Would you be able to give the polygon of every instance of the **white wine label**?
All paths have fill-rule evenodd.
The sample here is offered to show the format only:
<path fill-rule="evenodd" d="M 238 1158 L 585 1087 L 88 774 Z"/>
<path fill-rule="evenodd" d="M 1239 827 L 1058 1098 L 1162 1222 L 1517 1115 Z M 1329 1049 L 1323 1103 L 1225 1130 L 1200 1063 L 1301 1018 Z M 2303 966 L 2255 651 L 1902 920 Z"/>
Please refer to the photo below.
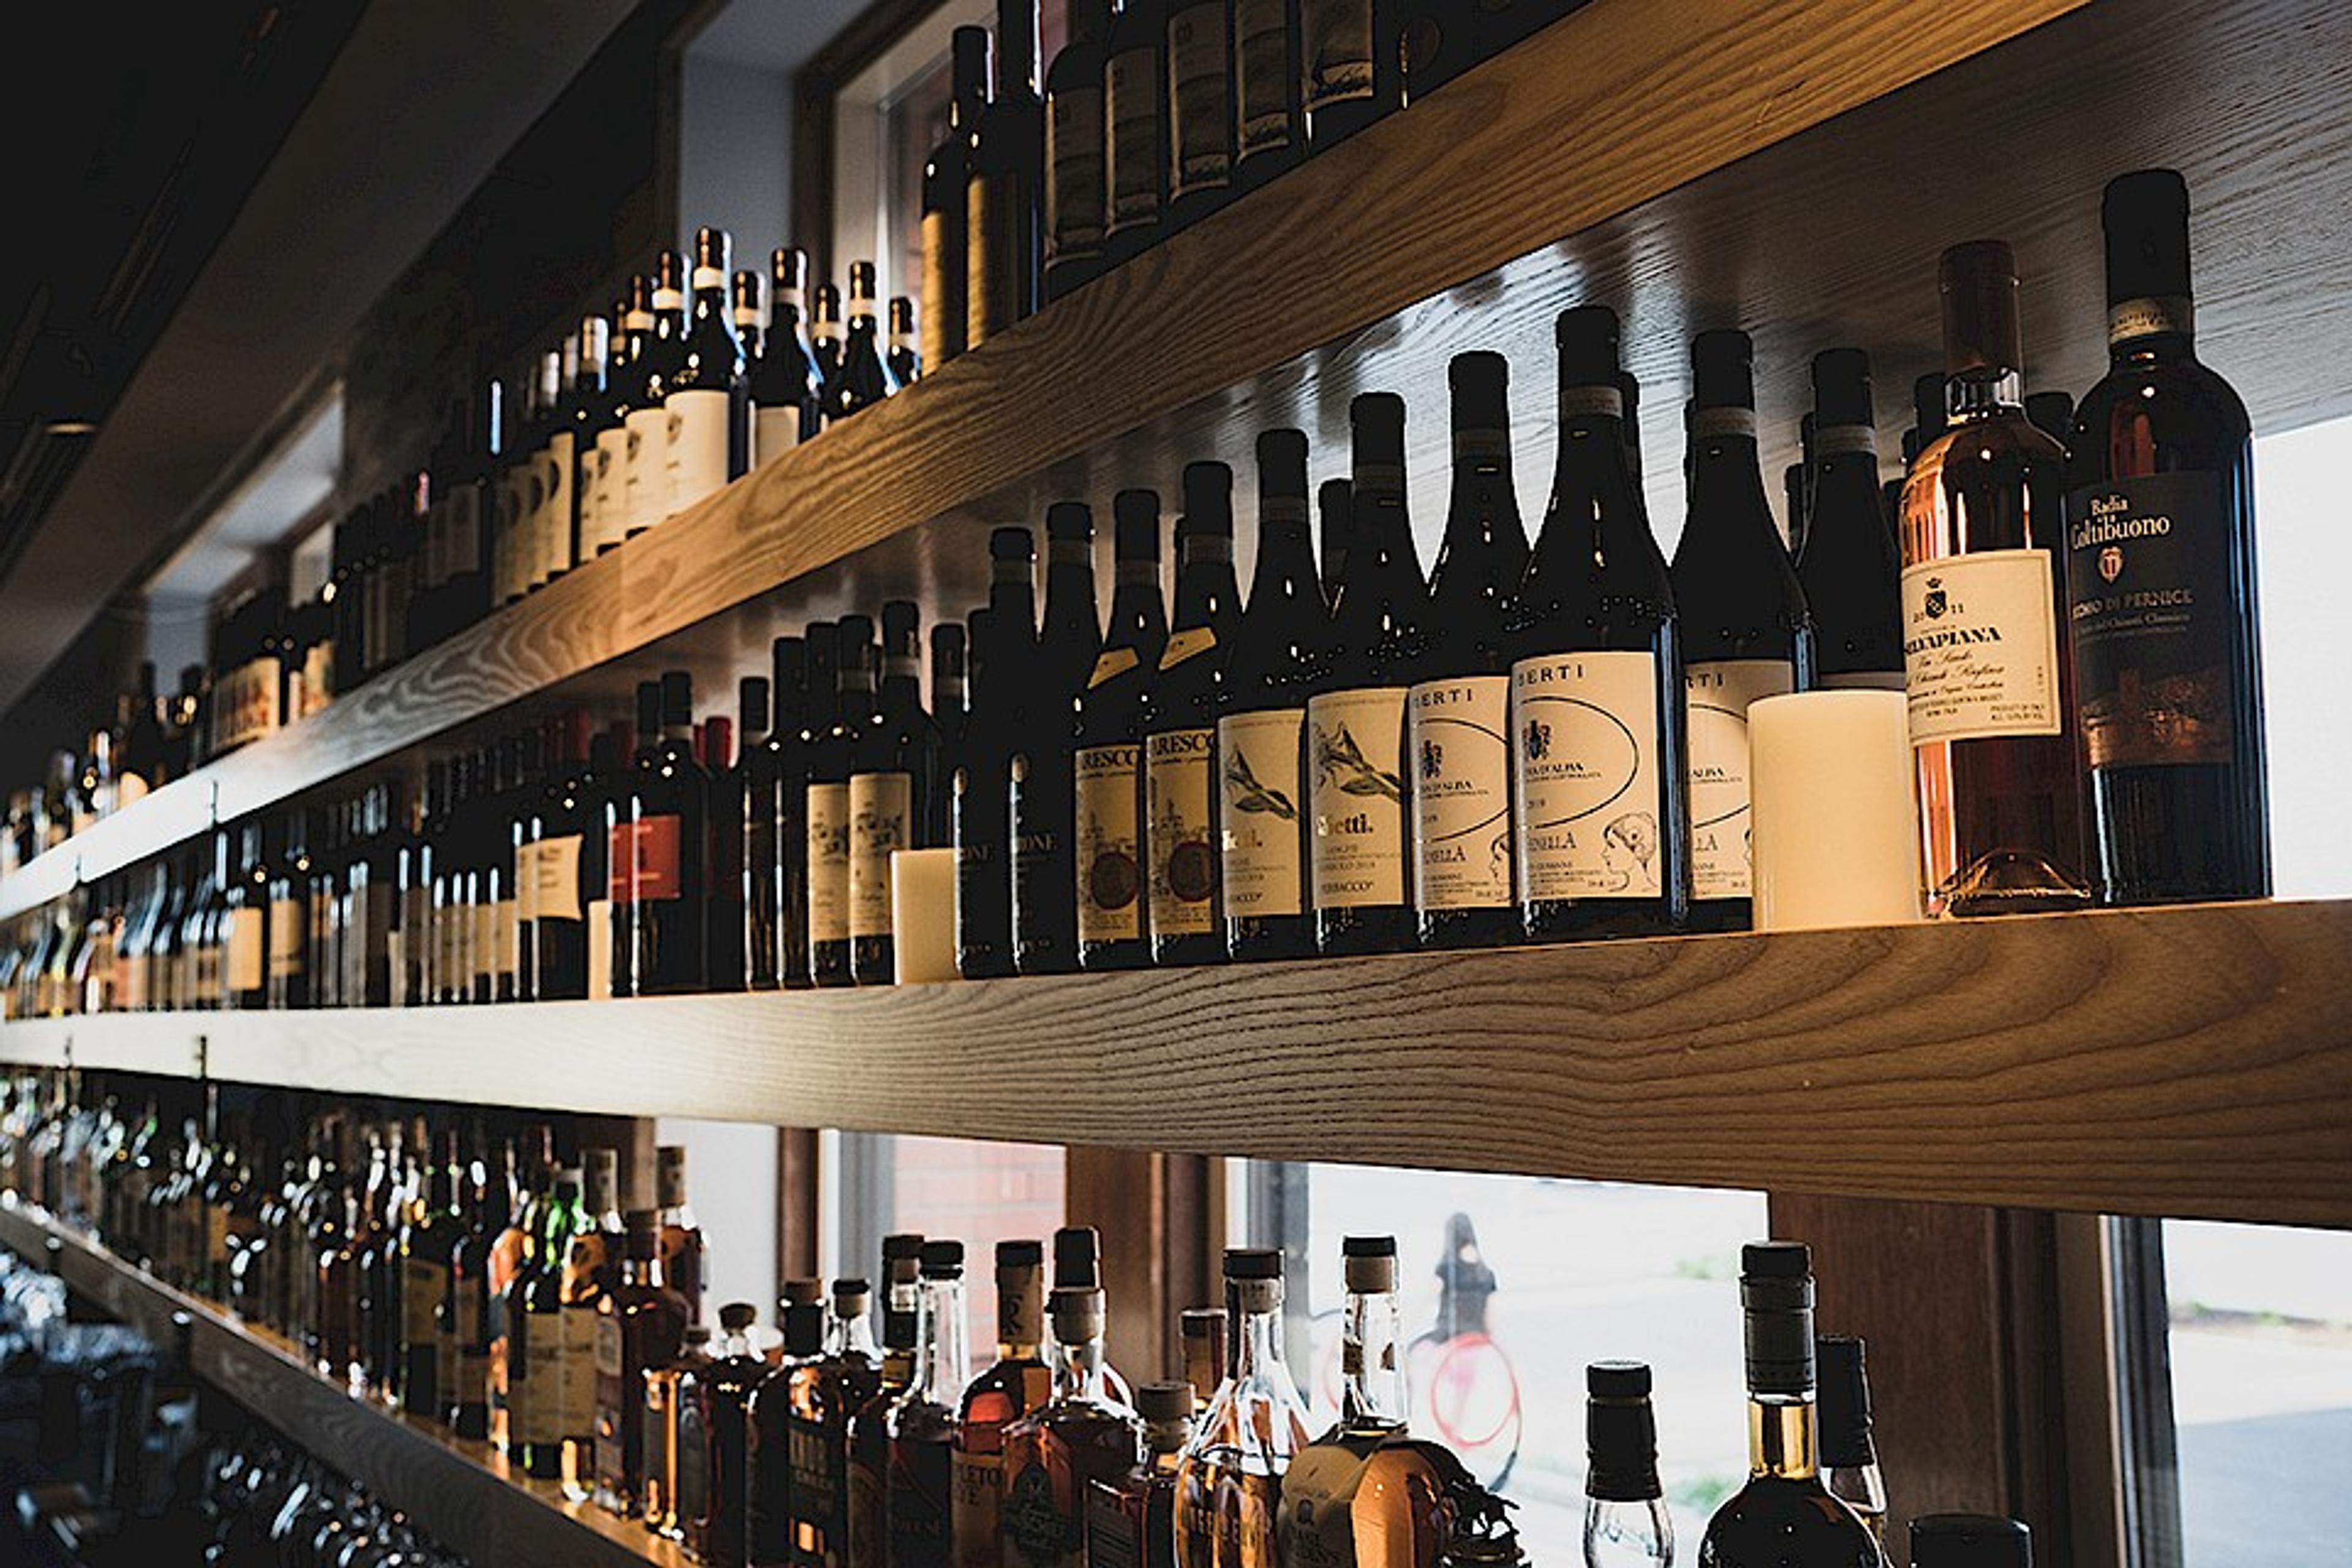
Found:
<path fill-rule="evenodd" d="M 1287 8 L 1285 0 L 1235 0 L 1234 10 L 1235 96 L 1238 103 L 1238 154 L 1244 159 L 1257 153 L 1287 148 L 1295 133 L 1287 104 L 1292 73 Z"/>
<path fill-rule="evenodd" d="M 850 935 L 850 889 L 851 839 L 849 786 L 845 782 L 808 784 L 806 811 L 809 881 L 807 900 L 810 939 L 816 942 L 846 941 Z"/>
<path fill-rule="evenodd" d="M 799 445 L 802 432 L 802 409 L 793 405 L 758 408 L 755 412 L 751 461 L 754 466 L 770 461 Z"/>
<path fill-rule="evenodd" d="M 627 458 L 623 471 L 622 533 L 634 533 L 661 521 L 666 512 L 670 423 L 667 408 L 656 406 L 632 409 L 626 416 Z"/>
<path fill-rule="evenodd" d="M 851 821 L 849 878 L 850 933 L 851 937 L 887 937 L 892 934 L 890 856 L 894 850 L 911 847 L 912 785 L 910 776 L 903 773 L 864 773 L 854 775 L 848 786 L 848 808 Z"/>
<path fill-rule="evenodd" d="M 593 484 L 587 510 L 583 512 L 581 553 L 584 560 L 622 539 L 626 530 L 625 482 L 629 434 L 624 426 L 600 431 L 595 441 Z"/>
<path fill-rule="evenodd" d="M 1054 90 L 1047 104 L 1045 134 L 1045 258 L 1046 264 L 1091 258 L 1100 254 L 1106 220 L 1103 94 L 1097 85 Z"/>
<path fill-rule="evenodd" d="M 551 437 L 545 468 L 547 496 L 543 505 L 541 530 L 542 551 L 537 578 L 543 583 L 568 571 L 573 566 L 575 510 L 573 482 L 576 468 L 574 434 L 567 429 Z"/>
<path fill-rule="evenodd" d="M 1420 683 L 1409 693 L 1407 757 L 1413 769 L 1413 900 L 1420 909 L 1509 908 L 1513 894 L 1508 676 L 1488 675 Z"/>
<path fill-rule="evenodd" d="M 1150 924 L 1154 936 L 1210 933 L 1215 930 L 1219 853 L 1214 831 L 1215 731 L 1199 727 L 1149 735 L 1146 744 L 1146 776 L 1149 809 Z"/>
<path fill-rule="evenodd" d="M 2221 476 L 2210 471 L 2180 471 L 2108 480 L 2069 495 L 2066 574 L 2076 705 L 2089 762 L 2094 767 L 2229 763 L 2234 757 L 2241 685 L 2249 677 L 2236 653 L 2240 611 L 2231 589 L 2231 530 Z"/>
<path fill-rule="evenodd" d="M 1688 769 L 1695 899 L 1739 899 L 1752 897 L 1749 827 L 1750 786 L 1748 707 L 1756 699 L 1794 690 L 1794 668 L 1785 659 L 1735 659 L 1695 662 L 1686 667 Z"/>
<path fill-rule="evenodd" d="M 1300 814 L 1299 743 L 1305 710 L 1289 709 L 1229 716 L 1220 720 L 1222 881 L 1224 907 L 1229 919 L 1300 914 L 1304 909 L 1304 841 Z"/>
<path fill-rule="evenodd" d="M 1107 234 L 1158 221 L 1162 163 L 1160 109 L 1162 88 L 1157 75 L 1159 51 L 1151 47 L 1124 50 L 1107 62 L 1105 110 L 1108 125 Z"/>
<path fill-rule="evenodd" d="M 1303 105 L 1309 115 L 1347 102 L 1371 99 L 1375 93 L 1373 23 L 1371 0 L 1305 0 L 1302 32 L 1309 56 L 1305 62 Z"/>
<path fill-rule="evenodd" d="M 306 908 L 299 902 L 289 899 L 271 900 L 268 925 L 268 976 L 276 979 L 298 977 L 304 973 L 306 940 L 309 934 Z"/>
<path fill-rule="evenodd" d="M 1913 745 L 2013 735 L 2055 735 L 2063 732 L 2053 556 L 2046 550 L 2019 549 L 1981 552 L 1924 562 L 1906 568 L 1901 578 L 1909 733 Z"/>
<path fill-rule="evenodd" d="M 1088 679 L 1087 686 L 1090 690 L 1138 666 L 1140 661 L 1136 648 L 1122 646 L 1106 649 L 1098 656 Z"/>
<path fill-rule="evenodd" d="M 1178 630 L 1171 635 L 1163 647 L 1158 668 L 1163 672 L 1215 647 L 1215 636 L 1213 627 L 1204 626 Z"/>
<path fill-rule="evenodd" d="M 1391 907 L 1406 903 L 1408 842 L 1402 757 L 1407 690 L 1397 687 L 1364 689 L 1318 695 L 1309 700 L 1307 720 L 1312 809 L 1311 887 L 1316 908 Z"/>
<path fill-rule="evenodd" d="M 538 880 L 537 866 L 541 846 L 537 842 L 516 845 L 514 854 L 513 884 L 516 896 L 513 901 L 515 916 L 519 921 L 534 921 L 537 917 Z"/>
<path fill-rule="evenodd" d="M 569 921 L 583 919 L 579 868 L 583 838 L 578 834 L 541 840 L 534 847 L 529 882 L 533 919 Z"/>
<path fill-rule="evenodd" d="M 1548 656 L 1517 662 L 1513 668 L 1512 756 L 1518 813 L 1515 836 L 1522 899 L 1529 900 L 1655 896 L 1661 892 L 1662 837 L 1658 814 L 1659 786 L 1657 672 L 1654 657 L 1644 651 L 1600 651 Z"/>
<path fill-rule="evenodd" d="M 674 513 L 688 508 L 725 486 L 729 479 L 732 395 L 724 389 L 701 388 L 670 393 L 665 403 L 668 424 L 665 513 Z"/>
<path fill-rule="evenodd" d="M 1078 748 L 1074 762 L 1076 847 L 1076 868 L 1079 937 L 1082 943 L 1134 940 L 1142 936 L 1140 850 L 1138 815 L 1139 749 L 1132 744 Z"/>
<path fill-rule="evenodd" d="M 1172 198 L 1227 185 L 1231 179 L 1233 117 L 1228 67 L 1227 6 L 1223 0 L 1172 6 L 1167 17 L 1170 130 L 1174 156 L 1171 164 L 1171 195 Z"/>

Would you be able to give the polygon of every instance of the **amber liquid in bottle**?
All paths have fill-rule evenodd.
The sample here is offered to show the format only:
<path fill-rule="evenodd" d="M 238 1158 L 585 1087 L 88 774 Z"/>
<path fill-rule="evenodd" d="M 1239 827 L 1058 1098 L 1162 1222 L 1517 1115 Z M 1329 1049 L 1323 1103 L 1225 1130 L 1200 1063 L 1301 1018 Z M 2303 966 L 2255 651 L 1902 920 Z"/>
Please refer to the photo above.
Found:
<path fill-rule="evenodd" d="M 1040 1409 L 1008 1427 L 1004 1436 L 1006 1485 L 1003 1514 L 1003 1561 L 1014 1568 L 1082 1568 L 1086 1559 L 1087 1499 L 1096 1482 L 1110 1483 L 1132 1471 L 1140 1458 L 1140 1421 L 1110 1389 L 1103 1352 L 1104 1293 L 1096 1287 L 1067 1287 L 1055 1290 L 1051 1313 L 1058 1351 L 1055 1396 Z"/>
<path fill-rule="evenodd" d="M 952 1459 L 951 1531 L 956 1568 L 998 1568 L 1005 1479 L 1005 1428 L 1045 1404 L 1052 1393 L 1052 1371 L 1042 1352 L 1045 1298 L 1043 1248 L 1036 1241 L 1014 1240 L 997 1244 L 998 1360 L 964 1390 Z"/>

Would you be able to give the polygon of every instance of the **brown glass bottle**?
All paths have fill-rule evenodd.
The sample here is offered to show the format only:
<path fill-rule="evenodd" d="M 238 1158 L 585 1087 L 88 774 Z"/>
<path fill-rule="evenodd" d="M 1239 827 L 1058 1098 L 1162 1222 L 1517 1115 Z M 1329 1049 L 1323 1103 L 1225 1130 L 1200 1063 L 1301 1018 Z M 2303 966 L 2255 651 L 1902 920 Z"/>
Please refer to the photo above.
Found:
<path fill-rule="evenodd" d="M 1141 1457 L 1141 1422 L 1108 1385 L 1103 1349 L 1105 1294 L 1097 1288 L 1056 1288 L 1049 1311 L 1056 1350 L 1055 1395 L 1043 1407 L 1008 1427 L 1004 1436 L 1006 1468 L 1003 1561 L 1026 1568 L 1081 1568 L 1085 1561 L 1087 1502 L 1094 1483 L 1114 1481 L 1133 1470 Z"/>
<path fill-rule="evenodd" d="M 1052 1371 L 1043 1354 L 1045 1289 L 1043 1245 L 1036 1240 L 1004 1240 L 995 1246 L 995 1279 L 998 1310 L 998 1359 L 963 1390 L 951 1464 L 952 1484 L 951 1524 L 952 1559 L 957 1568 L 998 1568 L 1004 1480 L 1004 1428 L 1043 1405 L 1052 1393 Z"/>
<path fill-rule="evenodd" d="M 748 1303 L 730 1303 L 719 1310 L 721 1333 L 709 1365 L 688 1372 L 679 1382 L 679 1456 L 672 1490 L 680 1526 L 691 1543 L 698 1535 L 702 1560 L 721 1568 L 744 1568 L 748 1561 L 747 1536 L 748 1406 L 754 1391 L 773 1369 L 753 1350 L 749 1335 L 757 1313 Z M 696 1423 L 682 1418 L 688 1408 L 698 1413 Z"/>
<path fill-rule="evenodd" d="M 745 1463 L 737 1503 L 743 1517 L 744 1562 L 778 1566 L 792 1562 L 791 1390 L 795 1378 L 825 1360 L 827 1317 L 823 1282 L 817 1279 L 788 1280 L 780 1316 L 782 1338 L 780 1357 L 749 1391 L 744 1405 Z"/>
<path fill-rule="evenodd" d="M 922 1237 L 908 1234 L 885 1237 L 881 1363 L 874 1390 L 851 1415 L 846 1440 L 846 1568 L 887 1568 L 889 1554 L 890 1413 L 914 1381 L 921 1301 L 919 1263 Z"/>
<path fill-rule="evenodd" d="M 688 1320 L 685 1300 L 665 1284 L 659 1256 L 658 1215 L 653 1210 L 633 1210 L 625 1216 L 626 1233 L 621 1280 L 599 1304 L 596 1330 L 597 1417 L 595 1446 L 595 1501 L 608 1510 L 627 1517 L 642 1507 L 643 1466 L 643 1380 L 646 1369 L 667 1364 L 678 1354 Z"/>
<path fill-rule="evenodd" d="M 772 1399 L 765 1389 L 753 1399 L 752 1461 L 748 1487 L 754 1512 L 751 1556 L 755 1568 L 841 1568 L 848 1561 L 848 1451 L 852 1416 L 880 1390 L 881 1375 L 868 1315 L 870 1288 L 862 1277 L 835 1280 L 823 1354 L 792 1368 L 782 1399 Z M 765 1521 L 780 1515 L 783 1521 L 781 1550 Z"/>

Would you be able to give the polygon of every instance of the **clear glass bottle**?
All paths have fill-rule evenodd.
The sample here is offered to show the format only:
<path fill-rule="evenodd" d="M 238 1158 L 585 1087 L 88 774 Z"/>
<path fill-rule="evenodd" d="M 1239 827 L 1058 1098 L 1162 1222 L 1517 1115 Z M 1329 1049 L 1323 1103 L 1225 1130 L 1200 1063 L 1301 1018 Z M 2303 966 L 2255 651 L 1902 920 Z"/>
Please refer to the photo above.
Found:
<path fill-rule="evenodd" d="M 1822 1478 L 1827 1489 L 1862 1518 L 1885 1546 L 1888 1509 L 1885 1484 L 1874 1448 L 1864 1340 L 1849 1336 L 1822 1336 L 1815 1342 L 1819 1382 L 1817 1403 Z"/>
<path fill-rule="evenodd" d="M 1582 1555 L 1587 1568 L 1667 1568 L 1674 1561 L 1674 1531 L 1657 1473 L 1655 1421 L 1651 1401 L 1652 1373 L 1645 1363 L 1603 1362 L 1588 1365 L 1587 1438 L 1589 1449 Z"/>
<path fill-rule="evenodd" d="M 887 1498 L 888 1568 L 945 1568 L 951 1561 L 952 1458 L 961 1395 L 970 1383 L 968 1321 L 961 1243 L 950 1240 L 925 1240 L 920 1256 L 920 1308 L 914 1382 L 889 1408 Z"/>
<path fill-rule="evenodd" d="M 1005 1429 L 1045 1404 L 1053 1392 L 1054 1373 L 1044 1353 L 1045 1290 L 1044 1247 L 1037 1240 L 1017 1239 L 996 1243 L 995 1279 L 998 1308 L 997 1360 L 963 1391 L 953 1451 L 951 1526 L 956 1568 L 997 1568 L 1006 1477 Z"/>
<path fill-rule="evenodd" d="M 1310 1443 L 1306 1409 L 1283 1358 L 1283 1280 L 1281 1254 L 1276 1249 L 1228 1248 L 1223 1266 L 1230 1316 L 1229 1360 L 1225 1374 L 1180 1459 L 1174 1513 L 1177 1560 L 1181 1568 L 1275 1568 L 1281 1483 L 1293 1458 Z"/>
<path fill-rule="evenodd" d="M 1048 1309 L 1055 1348 L 1055 1394 L 1043 1407 L 1007 1428 L 1004 1438 L 1006 1487 L 1003 1510 L 1003 1562 L 1023 1568 L 1080 1568 L 1086 1560 L 1087 1499 L 1092 1484 L 1129 1475 L 1141 1458 L 1141 1422 L 1108 1383 L 1104 1352 L 1106 1295 L 1097 1286 L 1056 1288 Z"/>

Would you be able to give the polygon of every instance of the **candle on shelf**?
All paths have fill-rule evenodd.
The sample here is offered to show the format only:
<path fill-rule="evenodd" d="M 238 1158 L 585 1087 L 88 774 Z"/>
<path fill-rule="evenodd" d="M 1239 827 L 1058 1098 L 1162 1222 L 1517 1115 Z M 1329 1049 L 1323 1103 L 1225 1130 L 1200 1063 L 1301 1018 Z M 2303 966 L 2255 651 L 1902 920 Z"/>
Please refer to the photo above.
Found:
<path fill-rule="evenodd" d="M 958 979 L 955 915 L 956 860 L 952 847 L 892 851 L 890 858 L 895 982 L 901 984 L 949 981 Z"/>
<path fill-rule="evenodd" d="M 1756 930 L 1798 930 L 1915 921 L 1923 918 L 1919 833 L 1905 696 L 1900 690 L 1827 689 L 1761 698 L 1749 707 L 1752 863 Z"/>

